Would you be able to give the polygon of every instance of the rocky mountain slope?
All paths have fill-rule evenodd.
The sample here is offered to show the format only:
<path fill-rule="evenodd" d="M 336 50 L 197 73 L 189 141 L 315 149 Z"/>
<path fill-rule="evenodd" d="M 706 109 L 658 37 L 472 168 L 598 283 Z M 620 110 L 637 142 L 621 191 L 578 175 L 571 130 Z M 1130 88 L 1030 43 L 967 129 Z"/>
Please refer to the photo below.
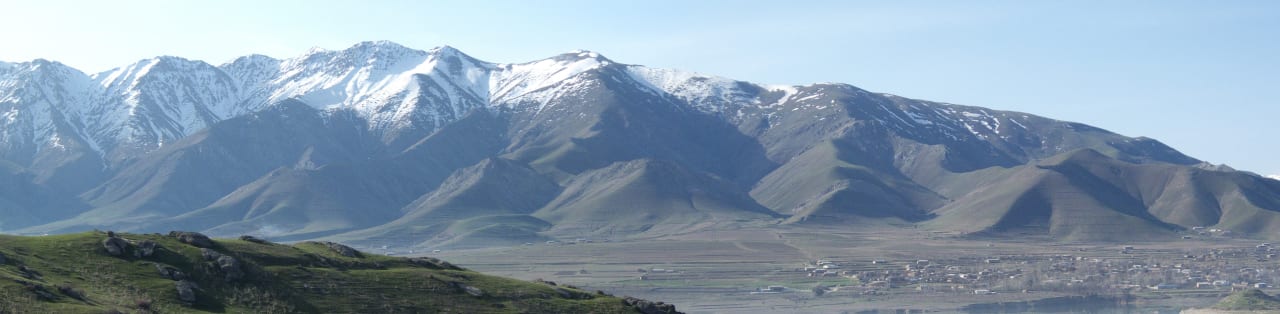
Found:
<path fill-rule="evenodd" d="M 1280 222 L 1280 181 L 1204 163 L 1152 139 L 1120 135 L 1092 126 L 1021 113 L 911 99 L 833 83 L 798 86 L 770 86 L 681 71 L 622 64 L 590 51 L 578 51 L 521 64 L 483 62 L 448 46 L 422 51 L 387 42 L 365 42 L 339 51 L 313 50 L 290 60 L 248 55 L 218 66 L 175 57 L 159 57 L 91 76 L 49 60 L 0 64 L 0 153 L 6 169 L 0 178 L 15 183 L 0 189 L 0 210 L 16 215 L 0 223 L 0 231 L 25 233 L 74 232 L 96 228 L 159 232 L 176 226 L 221 235 L 255 234 L 283 240 L 338 239 L 361 245 L 456 246 L 508 245 L 559 237 L 653 237 L 708 229 L 777 225 L 849 226 L 865 223 L 909 224 L 962 234 L 1040 234 L 1067 240 L 1163 239 L 1192 226 L 1212 226 L 1249 236 L 1276 237 L 1263 231 Z"/>

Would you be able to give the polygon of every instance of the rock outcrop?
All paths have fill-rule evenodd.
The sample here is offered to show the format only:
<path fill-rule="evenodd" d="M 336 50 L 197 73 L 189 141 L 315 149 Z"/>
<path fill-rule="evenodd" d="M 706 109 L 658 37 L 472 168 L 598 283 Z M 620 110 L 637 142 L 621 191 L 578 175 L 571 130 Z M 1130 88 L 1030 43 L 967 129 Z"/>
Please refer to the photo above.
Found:
<path fill-rule="evenodd" d="M 137 249 L 135 252 L 135 256 L 140 258 L 153 256 L 159 247 L 158 243 L 151 240 L 144 240 L 138 244 Z"/>
<path fill-rule="evenodd" d="M 109 237 L 103 240 L 103 245 L 109 255 L 114 256 L 122 256 L 125 252 L 131 245 L 127 240 L 113 236 L 109 236 Z"/>
<path fill-rule="evenodd" d="M 231 256 L 225 255 L 211 249 L 204 248 L 202 251 L 202 257 L 207 261 L 211 262 L 213 266 L 225 276 L 224 278 L 227 282 L 231 282 L 239 280 L 243 278 L 245 274 L 242 268 L 241 262 L 237 259 Z"/>
<path fill-rule="evenodd" d="M 626 297 L 623 299 L 623 303 L 634 308 L 640 312 L 646 314 L 670 314 L 683 313 L 677 311 L 674 305 L 640 299 L 632 297 Z"/>
<path fill-rule="evenodd" d="M 324 245 L 334 252 L 340 255 L 347 257 L 362 257 L 362 254 L 357 250 L 348 246 L 339 243 L 331 242 L 316 242 L 323 245 Z"/>
<path fill-rule="evenodd" d="M 417 257 L 409 259 L 409 262 L 417 266 L 426 268 L 437 269 L 465 270 L 462 268 L 445 261 L 436 258 L 428 257 Z"/>
<path fill-rule="evenodd" d="M 252 236 L 248 235 L 243 235 L 239 237 L 240 240 L 253 243 L 262 244 L 266 244 L 270 243 L 269 241 Z"/>
<path fill-rule="evenodd" d="M 161 277 L 175 281 L 179 281 L 187 279 L 187 275 L 180 270 L 174 267 L 160 264 L 156 264 L 155 266 L 157 270 Z"/>
<path fill-rule="evenodd" d="M 208 237 L 202 234 L 194 232 L 171 231 L 168 236 L 177 238 L 178 241 L 197 247 L 204 248 L 209 248 L 213 247 L 213 241 Z"/>
<path fill-rule="evenodd" d="M 179 300 L 188 304 L 193 303 L 197 300 L 196 291 L 198 289 L 198 285 L 195 282 L 187 280 L 182 280 L 175 283 L 175 287 L 177 291 L 178 297 Z"/>

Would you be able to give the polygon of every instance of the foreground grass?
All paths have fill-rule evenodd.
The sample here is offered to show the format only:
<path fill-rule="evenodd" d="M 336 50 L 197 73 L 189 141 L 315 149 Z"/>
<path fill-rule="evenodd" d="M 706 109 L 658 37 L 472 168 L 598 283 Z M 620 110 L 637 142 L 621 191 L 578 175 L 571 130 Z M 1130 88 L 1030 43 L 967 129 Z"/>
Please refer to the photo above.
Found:
<path fill-rule="evenodd" d="M 324 244 L 308 243 L 290 245 L 232 240 L 216 240 L 211 249 L 239 261 L 243 276 L 228 281 L 226 270 L 202 255 L 201 249 L 164 235 L 121 234 L 117 236 L 133 243 L 121 256 L 111 256 L 104 247 L 105 232 L 36 237 L 0 236 L 0 251 L 5 261 L 0 264 L 0 313 L 207 313 L 411 313 L 434 312 L 459 313 L 636 313 L 635 309 L 624 304 L 620 298 L 544 283 L 523 281 L 487 275 L 462 269 L 438 260 L 400 258 L 366 254 L 345 257 Z M 194 303 L 180 300 L 177 281 L 161 276 L 160 267 L 177 269 L 196 285 Z M 160 248 L 150 257 L 137 256 L 138 244 L 148 240 L 156 242 Z"/>

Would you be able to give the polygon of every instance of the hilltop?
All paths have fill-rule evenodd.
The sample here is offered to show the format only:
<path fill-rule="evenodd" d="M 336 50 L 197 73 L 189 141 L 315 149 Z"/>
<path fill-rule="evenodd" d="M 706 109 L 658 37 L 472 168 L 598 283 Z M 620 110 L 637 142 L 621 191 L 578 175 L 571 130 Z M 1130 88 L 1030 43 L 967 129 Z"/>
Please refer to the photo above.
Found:
<path fill-rule="evenodd" d="M 408 313 L 429 312 L 486 313 L 676 313 L 671 305 L 586 291 L 545 281 L 531 282 L 480 274 L 431 257 L 405 258 L 368 254 L 333 242 L 307 242 L 290 245 L 273 243 L 250 237 L 214 240 L 196 233 L 174 232 L 167 235 L 88 232 L 40 237 L 0 236 L 0 313 L 50 312 L 63 313 Z"/>

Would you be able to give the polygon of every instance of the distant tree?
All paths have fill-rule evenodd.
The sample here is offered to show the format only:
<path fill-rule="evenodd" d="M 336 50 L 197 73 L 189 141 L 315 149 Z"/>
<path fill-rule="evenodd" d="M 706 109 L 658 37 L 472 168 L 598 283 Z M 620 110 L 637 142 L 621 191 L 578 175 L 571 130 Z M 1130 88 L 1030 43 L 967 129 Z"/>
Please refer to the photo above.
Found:
<path fill-rule="evenodd" d="M 820 297 L 824 295 L 826 291 L 826 287 L 822 285 L 816 285 L 812 290 L 813 293 L 815 297 Z"/>

